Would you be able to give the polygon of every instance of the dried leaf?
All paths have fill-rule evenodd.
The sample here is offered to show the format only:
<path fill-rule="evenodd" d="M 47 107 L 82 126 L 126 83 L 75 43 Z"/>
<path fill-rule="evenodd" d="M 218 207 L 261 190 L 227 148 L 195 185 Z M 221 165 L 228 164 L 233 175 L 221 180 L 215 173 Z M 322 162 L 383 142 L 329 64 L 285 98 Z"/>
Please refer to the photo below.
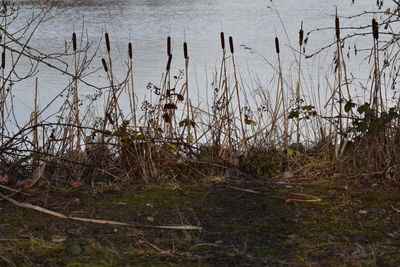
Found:
<path fill-rule="evenodd" d="M 76 188 L 81 187 L 84 183 L 81 181 L 75 181 L 77 182 L 73 182 L 71 185 L 71 187 L 75 189 Z"/>
<path fill-rule="evenodd" d="M 64 236 L 54 235 L 53 237 L 52 235 L 51 241 L 55 243 L 61 243 L 65 241 L 66 241 L 66 237 Z"/>
<path fill-rule="evenodd" d="M 4 175 L 0 175 L 0 184 L 4 185 L 8 185 L 12 184 L 12 180 L 11 177 L 6 174 L 2 174 Z"/>
<path fill-rule="evenodd" d="M 164 105 L 164 110 L 173 109 L 177 109 L 177 106 L 173 103 L 168 103 Z"/>

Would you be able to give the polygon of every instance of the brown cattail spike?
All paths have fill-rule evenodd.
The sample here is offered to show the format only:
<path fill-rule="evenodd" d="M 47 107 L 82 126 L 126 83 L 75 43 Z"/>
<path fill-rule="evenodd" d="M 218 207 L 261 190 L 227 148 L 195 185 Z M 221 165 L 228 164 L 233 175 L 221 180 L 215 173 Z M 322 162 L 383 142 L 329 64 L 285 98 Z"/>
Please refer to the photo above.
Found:
<path fill-rule="evenodd" d="M 171 46 L 171 38 L 169 35 L 167 38 L 167 54 L 168 56 L 172 55 Z"/>
<path fill-rule="evenodd" d="M 301 28 L 299 32 L 299 46 L 301 47 L 303 45 L 304 37 L 303 24 L 302 22 Z"/>
<path fill-rule="evenodd" d="M 131 60 L 133 56 L 132 46 L 132 43 L 129 43 L 128 46 L 128 55 Z"/>
<path fill-rule="evenodd" d="M 172 58 L 172 54 L 170 54 L 168 60 L 166 68 L 167 71 L 169 71 L 171 66 Z"/>
<path fill-rule="evenodd" d="M 224 32 L 221 32 L 220 36 L 221 42 L 221 46 L 224 51 L 225 49 L 225 41 Z"/>
<path fill-rule="evenodd" d="M 275 39 L 275 41 L 276 53 L 279 54 L 280 53 L 279 40 L 277 36 Z"/>
<path fill-rule="evenodd" d="M 108 53 L 110 53 L 110 44 L 109 37 L 108 33 L 105 33 L 106 48 Z"/>
<path fill-rule="evenodd" d="M 188 49 L 187 44 L 185 41 L 183 45 L 184 53 L 184 58 L 187 59 L 188 59 Z"/>
<path fill-rule="evenodd" d="M 374 19 L 372 19 L 372 27 L 373 35 L 374 39 L 378 40 L 379 38 L 379 26 L 376 20 Z"/>
<path fill-rule="evenodd" d="M 104 58 L 102 58 L 102 61 L 103 67 L 106 73 L 107 71 L 108 73 L 108 68 L 106 62 Z"/>
<path fill-rule="evenodd" d="M 233 55 L 234 51 L 233 39 L 231 35 L 229 38 L 230 51 Z"/>
<path fill-rule="evenodd" d="M 77 40 L 75 31 L 72 35 L 72 40 L 73 50 L 76 51 L 77 49 Z"/>
<path fill-rule="evenodd" d="M 336 15 L 335 21 L 335 25 L 336 35 L 337 40 L 340 40 L 340 24 L 339 19 Z"/>
<path fill-rule="evenodd" d="M 4 69 L 5 69 L 5 49 L 2 53 L 1 62 L 1 68 Z"/>

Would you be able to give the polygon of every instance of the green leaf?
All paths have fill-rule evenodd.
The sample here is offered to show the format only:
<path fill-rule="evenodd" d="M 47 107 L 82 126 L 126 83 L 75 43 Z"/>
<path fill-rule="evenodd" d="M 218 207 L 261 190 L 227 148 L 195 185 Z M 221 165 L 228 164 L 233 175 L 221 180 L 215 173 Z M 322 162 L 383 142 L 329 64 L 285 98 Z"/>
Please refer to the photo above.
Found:
<path fill-rule="evenodd" d="M 189 143 L 193 142 L 194 138 L 192 134 L 190 134 L 187 136 L 187 140 Z"/>
<path fill-rule="evenodd" d="M 316 108 L 312 105 L 309 105 L 301 107 L 302 109 L 303 110 L 310 111 Z"/>
<path fill-rule="evenodd" d="M 196 124 L 193 120 L 187 119 L 180 121 L 179 124 L 180 127 L 185 127 L 189 126 L 194 127 L 196 126 Z"/>
<path fill-rule="evenodd" d="M 357 110 L 360 114 L 367 113 L 369 113 L 371 110 L 370 105 L 369 103 L 365 103 L 365 104 L 358 107 Z"/>
<path fill-rule="evenodd" d="M 127 136 L 127 132 L 123 130 L 120 130 L 122 129 L 116 131 L 111 135 L 118 137 L 122 137 Z"/>
<path fill-rule="evenodd" d="M 344 110 L 345 108 L 345 112 L 350 112 L 352 108 L 356 106 L 356 104 L 351 101 L 348 101 L 345 105 Z"/>
<path fill-rule="evenodd" d="M 147 140 L 148 138 L 146 134 L 139 134 L 137 135 L 136 135 L 134 139 L 139 140 Z"/>
<path fill-rule="evenodd" d="M 296 110 L 292 110 L 289 114 L 288 118 L 291 119 L 295 118 L 299 118 L 300 112 Z"/>
<path fill-rule="evenodd" d="M 256 126 L 257 124 L 258 123 L 250 119 L 246 119 L 244 120 L 245 124 L 250 125 Z"/>

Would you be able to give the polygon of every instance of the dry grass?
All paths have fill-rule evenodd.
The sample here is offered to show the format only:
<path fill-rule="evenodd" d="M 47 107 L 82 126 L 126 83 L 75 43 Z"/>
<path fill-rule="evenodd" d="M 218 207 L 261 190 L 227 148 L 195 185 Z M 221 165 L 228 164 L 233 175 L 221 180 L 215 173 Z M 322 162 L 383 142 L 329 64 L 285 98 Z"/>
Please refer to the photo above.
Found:
<path fill-rule="evenodd" d="M 334 58 L 332 79 L 333 83 L 325 103 L 305 103 L 301 97 L 306 93 L 302 65 L 304 57 L 309 58 L 316 54 L 306 56 L 304 52 L 310 32 L 305 36 L 302 24 L 299 33 L 299 50 L 295 75 L 284 73 L 280 56 L 287 51 L 276 36 L 275 43 L 277 58 L 275 81 L 268 89 L 275 88 L 274 97 L 269 96 L 261 85 L 261 92 L 255 93 L 255 88 L 246 88 L 240 81 L 239 66 L 235 62 L 235 50 L 233 37 L 229 37 L 229 54 L 225 46 L 225 33 L 221 33 L 221 63 L 214 75 L 212 102 L 208 105 L 193 106 L 189 73 L 189 43 L 183 42 L 184 70 L 178 75 L 171 74 L 174 56 L 171 47 L 172 37 L 167 38 L 167 62 L 161 85 L 150 84 L 153 102 L 145 100 L 140 109 L 134 85 L 134 50 L 130 42 L 127 47 L 127 70 L 122 80 L 118 79 L 113 69 L 113 61 L 111 35 L 104 33 L 105 51 L 101 63 L 108 82 L 89 105 L 103 100 L 103 111 L 96 117 L 80 108 L 81 88 L 89 86 L 84 79 L 83 70 L 94 64 L 94 55 L 89 55 L 89 48 L 76 33 L 72 34 L 71 47 L 63 56 L 71 61 L 64 73 L 71 77 L 71 81 L 62 92 L 66 97 L 57 116 L 42 119 L 41 115 L 52 103 L 39 111 L 37 95 L 40 88 L 36 86 L 35 107 L 29 122 L 15 131 L 10 128 L 11 122 L 6 120 L 14 111 L 7 101 L 11 96 L 6 92 L 6 85 L 18 62 L 14 62 L 7 68 L 5 52 L 35 60 L 32 49 L 19 50 L 9 47 L 3 41 L 2 72 L 2 85 L 0 95 L 0 107 L 2 132 L 0 147 L 1 164 L 16 183 L 45 162 L 47 182 L 106 179 L 125 181 L 148 182 L 169 179 L 193 181 L 209 175 L 226 174 L 228 170 L 259 176 L 270 176 L 281 171 L 309 170 L 312 174 L 312 166 L 317 166 L 327 174 L 335 173 L 338 168 L 348 176 L 370 176 L 392 182 L 398 181 L 399 174 L 398 133 L 399 112 L 398 103 L 391 106 L 384 96 L 388 95 L 382 81 L 384 74 L 389 76 L 386 80 L 395 80 L 398 73 L 386 66 L 390 60 L 395 60 L 397 53 L 388 58 L 385 54 L 394 44 L 392 40 L 380 38 L 381 25 L 396 14 L 386 13 L 387 19 L 379 23 L 374 18 L 368 34 L 372 40 L 370 90 L 364 94 L 370 95 L 368 104 L 354 101 L 358 96 L 351 93 L 354 84 L 350 81 L 343 49 L 351 37 L 359 34 L 342 36 L 339 16 L 335 17 L 335 42 L 330 45 Z M 129 97 L 129 109 L 121 106 L 120 97 Z M 2 31 L 12 42 L 21 45 L 17 39 L 13 39 L 6 27 Z M 253 95 L 255 108 L 250 107 L 248 97 Z M 292 88 L 289 78 L 298 76 Z M 49 68 L 57 68 L 49 63 Z"/>

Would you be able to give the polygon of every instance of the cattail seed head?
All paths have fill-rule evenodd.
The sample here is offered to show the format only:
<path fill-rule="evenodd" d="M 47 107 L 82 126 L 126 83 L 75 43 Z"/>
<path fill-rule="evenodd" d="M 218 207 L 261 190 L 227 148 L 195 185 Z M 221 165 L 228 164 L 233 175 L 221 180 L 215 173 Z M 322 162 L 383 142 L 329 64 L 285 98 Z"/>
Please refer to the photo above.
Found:
<path fill-rule="evenodd" d="M 340 40 L 340 24 L 339 19 L 336 15 L 335 20 L 335 24 L 336 36 L 337 40 Z"/>
<path fill-rule="evenodd" d="M 4 69 L 5 69 L 5 50 L 3 50 L 1 60 L 1 68 Z"/>
<path fill-rule="evenodd" d="M 222 32 L 220 33 L 221 45 L 222 49 L 225 50 L 225 41 L 224 32 Z"/>
<path fill-rule="evenodd" d="M 300 30 L 299 31 L 299 46 L 301 47 L 303 44 L 304 36 L 303 25 L 302 25 Z"/>
<path fill-rule="evenodd" d="M 187 44 L 185 41 L 183 44 L 184 54 L 184 58 L 187 59 L 188 59 L 188 49 Z"/>
<path fill-rule="evenodd" d="M 167 71 L 169 71 L 171 66 L 172 58 L 172 54 L 170 54 L 168 60 L 166 68 Z"/>
<path fill-rule="evenodd" d="M 276 53 L 279 54 L 280 53 L 279 40 L 277 36 L 275 39 L 275 43 Z"/>
<path fill-rule="evenodd" d="M 231 37 L 230 35 L 229 40 L 230 51 L 233 55 L 234 52 L 234 48 L 232 35 Z"/>
<path fill-rule="evenodd" d="M 102 58 L 102 61 L 103 67 L 106 73 L 108 72 L 108 68 L 106 62 L 104 58 Z"/>
<path fill-rule="evenodd" d="M 167 55 L 170 56 L 172 55 L 171 46 L 171 38 L 169 35 L 167 38 Z"/>
<path fill-rule="evenodd" d="M 128 55 L 131 60 L 133 56 L 132 46 L 132 43 L 129 42 L 128 47 Z"/>
<path fill-rule="evenodd" d="M 378 40 L 379 38 L 379 26 L 376 20 L 374 19 L 372 19 L 372 30 L 374 39 Z"/>
<path fill-rule="evenodd" d="M 77 41 L 76 34 L 75 31 L 72 35 L 72 39 L 73 51 L 75 51 L 76 53 L 77 47 Z"/>
<path fill-rule="evenodd" d="M 106 48 L 108 53 L 110 53 L 110 42 L 108 33 L 105 33 Z"/>

